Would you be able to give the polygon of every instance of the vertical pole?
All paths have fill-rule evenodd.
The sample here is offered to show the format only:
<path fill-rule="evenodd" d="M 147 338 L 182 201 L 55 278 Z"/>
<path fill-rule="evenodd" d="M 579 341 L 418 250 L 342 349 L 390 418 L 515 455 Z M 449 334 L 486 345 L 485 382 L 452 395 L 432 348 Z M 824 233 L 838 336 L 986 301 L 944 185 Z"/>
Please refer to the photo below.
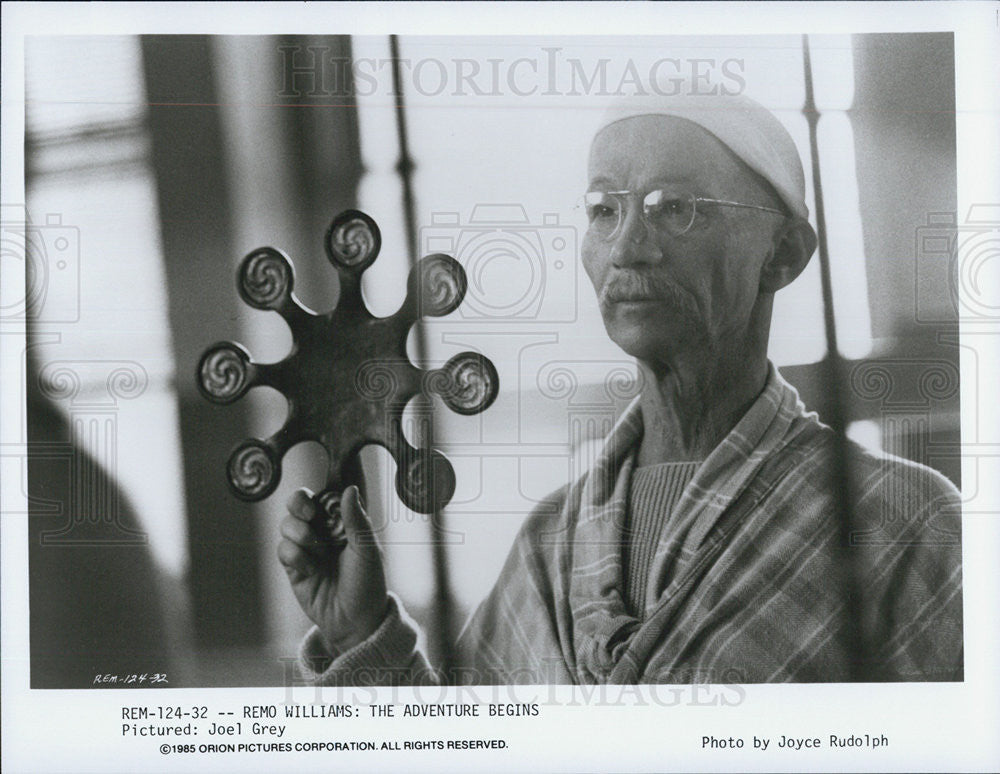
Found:
<path fill-rule="evenodd" d="M 235 201 L 225 150 L 227 139 L 216 72 L 218 48 L 211 36 L 197 35 L 140 36 L 148 113 L 151 169 L 156 170 L 156 190 L 174 363 L 195 364 L 205 346 L 205 331 L 217 330 L 238 314 L 235 293 L 217 290 L 232 287 L 233 268 L 226 256 L 235 256 L 238 239 L 231 202 Z M 192 378 L 177 378 L 176 389 L 187 519 L 189 563 L 188 580 L 193 609 L 194 630 L 200 654 L 206 656 L 228 647 L 255 648 L 266 639 L 264 579 L 260 565 L 260 523 L 246 507 L 235 507 L 224 476 L 204 474 L 229 457 L 232 439 L 248 435 L 249 409 L 245 406 L 222 412 L 201 397 Z"/>
<path fill-rule="evenodd" d="M 850 473 L 846 429 L 846 407 L 844 397 L 844 363 L 838 348 L 833 303 L 831 277 L 817 137 L 819 115 L 815 102 L 808 35 L 802 35 L 805 93 L 803 112 L 808 122 L 811 160 L 813 176 L 826 346 L 826 354 L 821 364 L 822 381 L 827 387 L 822 416 L 834 432 L 834 454 L 832 479 L 839 536 L 839 555 L 848 624 L 844 637 L 850 671 L 849 680 L 853 682 L 867 681 L 868 668 L 858 563 L 853 545 L 852 505 L 855 501 Z"/>
<path fill-rule="evenodd" d="M 438 510 L 431 514 L 430 533 L 434 579 L 434 597 L 432 609 L 432 622 L 429 633 L 432 651 L 437 654 L 441 679 L 447 684 L 452 683 L 454 661 L 452 601 L 443 526 L 443 514 Z M 400 68 L 400 57 L 398 36 L 390 34 L 389 38 L 399 151 L 399 158 L 396 169 L 401 179 L 407 246 L 411 267 L 418 260 L 418 251 L 412 176 L 415 165 L 409 153 L 404 94 Z M 426 360 L 427 345 L 419 323 L 415 332 L 415 346 L 417 359 Z M 428 424 L 427 447 L 434 448 L 433 425 L 433 419 Z"/>

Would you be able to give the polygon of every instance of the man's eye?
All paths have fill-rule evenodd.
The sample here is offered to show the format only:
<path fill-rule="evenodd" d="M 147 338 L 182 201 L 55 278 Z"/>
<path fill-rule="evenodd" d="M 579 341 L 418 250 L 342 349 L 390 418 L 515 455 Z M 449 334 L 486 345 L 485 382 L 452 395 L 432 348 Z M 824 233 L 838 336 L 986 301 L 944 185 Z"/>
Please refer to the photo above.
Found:
<path fill-rule="evenodd" d="M 651 214 L 660 214 L 670 216 L 674 216 L 685 213 L 690 211 L 690 206 L 686 199 L 673 197 L 671 198 L 663 198 L 650 205 L 647 205 L 647 211 Z"/>
<path fill-rule="evenodd" d="M 587 208 L 588 217 L 591 222 L 608 219 L 612 219 L 617 217 L 617 213 L 614 208 L 606 204 L 595 204 Z"/>
<path fill-rule="evenodd" d="M 661 191 L 651 192 L 644 202 L 644 208 L 646 216 L 650 223 L 669 230 L 682 231 L 689 227 L 693 218 L 694 210 L 694 202 L 693 197 L 686 195 L 668 195 Z"/>

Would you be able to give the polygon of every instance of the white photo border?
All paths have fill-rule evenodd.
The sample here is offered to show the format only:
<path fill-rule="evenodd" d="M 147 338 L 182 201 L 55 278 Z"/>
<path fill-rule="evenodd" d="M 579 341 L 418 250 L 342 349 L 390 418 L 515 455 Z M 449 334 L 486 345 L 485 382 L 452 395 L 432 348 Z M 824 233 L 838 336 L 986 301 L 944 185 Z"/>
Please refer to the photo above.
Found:
<path fill-rule="evenodd" d="M 635 687 L 601 702 L 568 687 L 535 690 L 540 703 L 548 702 L 538 717 L 495 719 L 469 731 L 469 736 L 506 738 L 509 751 L 370 754 L 350 752 L 231 756 L 206 753 L 161 755 L 151 740 L 115 735 L 125 705 L 240 706 L 286 702 L 284 689 L 175 689 L 168 696 L 150 691 L 33 691 L 28 689 L 26 518 L 26 505 L 19 481 L 2 480 L 2 507 L 3 771 L 244 771 L 413 770 L 763 770 L 995 770 L 1000 764 L 1000 645 L 995 611 L 1000 609 L 1000 522 L 995 518 L 1000 501 L 1000 440 L 995 393 L 1000 380 L 1000 325 L 962 323 L 962 409 L 978 394 L 981 416 L 962 410 L 962 437 L 970 449 L 963 463 L 963 480 L 980 480 L 975 516 L 964 518 L 965 682 L 960 684 L 738 686 L 719 693 Z M 958 209 L 963 214 L 974 204 L 1000 203 L 1000 144 L 997 137 L 1000 12 L 993 3 L 736 3 L 616 4 L 596 3 L 511 3 L 233 4 L 223 3 L 7 4 L 3 5 L 2 202 L 24 202 L 23 40 L 27 35 L 178 33 L 276 34 L 326 31 L 355 34 L 650 34 L 771 34 L 953 31 L 955 36 Z M 823 751 L 767 755 L 753 749 L 752 737 L 803 734 L 823 736 L 833 733 L 884 733 L 896 742 L 885 751 L 859 751 L 850 758 Z M 25 418 L 20 379 L 23 332 L 5 328 L 0 339 L 2 443 L 17 433 Z M 345 729 L 332 723 L 317 740 L 397 737 L 401 727 L 361 718 Z M 347 697 L 357 706 L 415 699 L 407 690 L 365 689 Z M 747 739 L 742 750 L 703 750 L 699 743 L 704 734 Z M 441 737 L 440 722 L 413 720 L 404 731 L 412 739 Z M 437 696 L 415 696 L 426 701 L 473 701 L 471 689 L 452 689 Z M 484 689 L 476 698 L 484 702 L 505 701 L 504 694 Z M 5 263 L 2 282 L 24 282 Z M 296 701 L 311 702 L 314 695 L 299 687 Z M 333 689 L 324 689 L 331 704 L 343 698 Z M 970 465 L 983 466 L 974 477 Z M 530 692 L 516 691 L 518 702 Z"/>

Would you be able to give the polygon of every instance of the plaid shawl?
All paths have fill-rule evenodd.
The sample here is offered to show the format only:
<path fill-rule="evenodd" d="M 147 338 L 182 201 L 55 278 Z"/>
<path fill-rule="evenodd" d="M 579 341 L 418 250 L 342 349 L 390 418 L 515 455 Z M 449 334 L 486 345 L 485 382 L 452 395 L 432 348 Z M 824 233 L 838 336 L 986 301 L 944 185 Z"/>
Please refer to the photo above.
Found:
<path fill-rule="evenodd" d="M 854 532 L 850 549 L 839 543 L 833 482 L 833 433 L 803 408 L 796 392 L 771 368 L 765 389 L 748 412 L 703 463 L 684 492 L 656 549 L 642 617 L 630 616 L 623 599 L 622 534 L 630 477 L 643 427 L 638 402 L 632 404 L 613 429 L 594 465 L 582 478 L 539 505 L 524 523 L 496 585 L 468 622 L 459 640 L 460 681 L 481 684 L 545 683 L 727 683 L 843 681 L 851 675 L 847 642 L 852 626 L 864 631 L 868 672 L 874 680 L 963 680 L 961 585 L 960 504 L 957 490 L 942 476 L 921 465 L 851 447 Z M 321 683 L 351 681 L 344 670 L 421 665 L 413 650 L 416 637 L 400 606 L 394 603 L 389 618 L 370 640 L 330 663 L 316 664 L 316 642 L 305 642 L 303 670 Z M 864 592 L 858 621 L 847 618 L 843 551 L 849 549 Z"/>

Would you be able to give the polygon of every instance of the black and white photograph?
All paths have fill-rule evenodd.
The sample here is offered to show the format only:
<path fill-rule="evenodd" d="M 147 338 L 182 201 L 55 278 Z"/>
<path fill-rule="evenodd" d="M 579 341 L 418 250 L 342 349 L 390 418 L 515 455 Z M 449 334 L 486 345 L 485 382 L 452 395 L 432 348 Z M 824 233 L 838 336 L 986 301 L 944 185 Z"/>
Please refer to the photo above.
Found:
<path fill-rule="evenodd" d="M 987 771 L 998 750 L 995 660 L 983 566 L 996 547 L 995 369 L 998 196 L 994 137 L 970 147 L 971 128 L 996 126 L 995 107 L 963 89 L 961 26 L 802 24 L 711 25 L 690 5 L 691 24 L 598 24 L 625 5 L 581 2 L 588 24 L 451 28 L 392 21 L 391 4 L 359 4 L 377 23 L 338 21 L 343 4 L 302 24 L 228 24 L 227 14 L 264 13 L 258 4 L 207 5 L 216 22 L 184 29 L 94 22 L 18 33 L 18 113 L 5 96 L 4 142 L 24 163 L 5 167 L 3 201 L 4 746 L 21 707 L 80 702 L 57 721 L 96 741 L 93 761 L 68 745 L 33 769 L 21 752 L 11 770 L 498 770 L 904 770 L 914 765 Z M 950 706 L 968 711 L 986 691 L 975 721 L 948 720 L 971 740 L 962 757 L 929 732 Z M 652 743 L 669 723 L 673 756 Z M 622 729 L 617 745 L 597 731 L 606 723 Z M 420 17 L 420 4 L 399 4 L 405 21 Z"/>

